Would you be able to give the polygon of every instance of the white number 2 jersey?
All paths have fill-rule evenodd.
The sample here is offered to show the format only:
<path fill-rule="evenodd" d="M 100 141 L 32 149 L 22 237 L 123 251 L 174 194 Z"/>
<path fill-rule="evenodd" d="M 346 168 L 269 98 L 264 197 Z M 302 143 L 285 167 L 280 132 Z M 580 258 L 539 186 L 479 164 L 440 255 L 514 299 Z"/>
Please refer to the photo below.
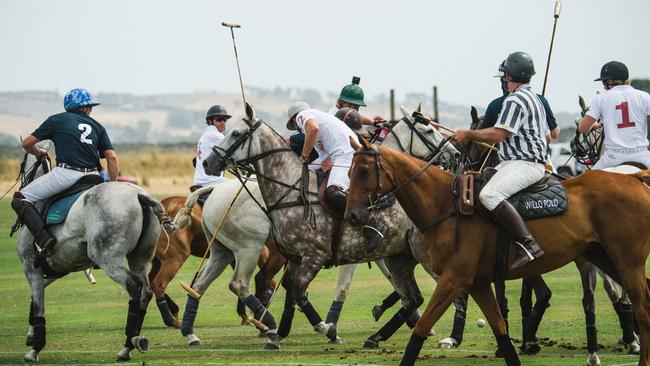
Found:
<path fill-rule="evenodd" d="M 604 127 L 605 141 L 605 147 L 611 149 L 628 149 L 647 148 L 649 144 L 647 137 L 648 116 L 650 116 L 650 95 L 643 91 L 637 90 L 628 85 L 618 85 L 596 96 L 593 101 L 587 114 L 597 120 L 601 119 Z"/>

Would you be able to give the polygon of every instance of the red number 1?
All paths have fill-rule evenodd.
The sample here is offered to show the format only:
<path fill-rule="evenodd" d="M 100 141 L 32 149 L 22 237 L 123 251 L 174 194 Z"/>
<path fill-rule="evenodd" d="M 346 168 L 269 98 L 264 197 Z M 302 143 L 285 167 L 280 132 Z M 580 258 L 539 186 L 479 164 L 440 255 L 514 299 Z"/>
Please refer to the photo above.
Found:
<path fill-rule="evenodd" d="M 635 126 L 635 122 L 631 122 L 629 119 L 628 103 L 627 101 L 615 106 L 617 110 L 621 110 L 622 116 L 622 122 L 619 124 L 617 124 L 617 128 L 622 128 L 633 127 Z"/>

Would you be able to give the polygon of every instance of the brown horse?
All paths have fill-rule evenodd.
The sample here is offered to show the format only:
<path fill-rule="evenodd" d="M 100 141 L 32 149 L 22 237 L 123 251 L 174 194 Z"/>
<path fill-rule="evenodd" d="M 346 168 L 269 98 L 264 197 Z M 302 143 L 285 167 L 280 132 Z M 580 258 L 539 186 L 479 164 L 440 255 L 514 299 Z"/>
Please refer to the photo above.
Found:
<path fill-rule="evenodd" d="M 491 287 L 495 274 L 497 228 L 493 222 L 478 214 L 454 219 L 455 199 L 450 192 L 452 175 L 421 161 L 387 148 L 375 149 L 364 141 L 356 152 L 350 172 L 351 183 L 345 217 L 352 225 L 361 225 L 367 220 L 370 206 L 387 193 L 393 192 L 414 224 L 425 233 L 429 267 L 440 276 L 440 280 L 412 334 L 401 362 L 402 366 L 414 364 L 429 331 L 455 298 L 467 290 L 482 310 L 496 337 L 498 346 L 503 352 L 507 366 L 520 365 L 520 361 L 508 334 Z M 639 365 L 650 366 L 650 289 L 645 274 L 645 263 L 650 251 L 650 218 L 647 214 L 650 210 L 650 170 L 631 175 L 626 175 L 596 171 L 562 182 L 568 193 L 570 205 L 562 215 L 529 220 L 528 226 L 545 252 L 543 256 L 517 270 L 507 272 L 507 280 L 536 275 L 554 270 L 582 255 L 624 286 L 630 297 L 639 323 L 641 347 Z M 510 247 L 510 259 L 514 254 L 514 247 Z"/>
<path fill-rule="evenodd" d="M 174 234 L 168 235 L 161 233 L 157 244 L 155 256 L 149 276 L 152 289 L 156 297 L 156 301 L 165 325 L 179 329 L 180 323 L 178 316 L 179 308 L 173 300 L 166 294 L 165 290 L 180 268 L 191 255 L 202 258 L 208 246 L 208 242 L 201 227 L 201 217 L 202 211 L 201 206 L 197 204 L 192 211 L 190 227 L 177 230 Z M 286 261 L 279 253 L 275 247 L 268 240 L 258 262 L 260 270 L 255 277 L 256 291 L 255 295 L 266 306 L 275 287 L 274 275 L 279 271 Z M 180 196 L 172 196 L 161 201 L 168 215 L 172 217 L 183 207 L 186 197 Z M 242 319 L 242 324 L 248 321 L 248 317 L 245 311 L 245 307 L 238 301 L 237 311 Z"/>

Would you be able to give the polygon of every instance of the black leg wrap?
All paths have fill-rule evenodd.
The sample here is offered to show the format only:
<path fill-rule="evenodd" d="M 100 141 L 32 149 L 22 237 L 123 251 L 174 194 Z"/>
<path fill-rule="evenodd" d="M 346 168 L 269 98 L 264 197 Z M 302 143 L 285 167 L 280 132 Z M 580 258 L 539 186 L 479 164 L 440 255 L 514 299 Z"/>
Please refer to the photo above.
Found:
<path fill-rule="evenodd" d="M 138 335 L 141 324 L 141 314 L 139 306 L 139 301 L 135 300 L 130 300 L 128 310 L 127 321 L 125 329 L 126 340 L 124 346 L 131 349 L 135 347 L 134 346 L 131 341 L 131 338 Z"/>
<path fill-rule="evenodd" d="M 239 316 L 244 316 L 246 309 L 245 311 L 245 306 L 241 299 L 239 299 L 237 300 L 236 311 Z"/>
<path fill-rule="evenodd" d="M 44 317 L 34 317 L 34 323 L 33 328 L 34 326 L 33 348 L 36 352 L 40 352 L 44 348 L 46 344 L 46 322 Z"/>
<path fill-rule="evenodd" d="M 342 309 L 344 302 L 334 300 L 331 305 L 328 313 L 326 317 L 325 323 L 332 323 L 336 324 L 339 320 Z"/>
<path fill-rule="evenodd" d="M 391 307 L 397 303 L 400 299 L 401 298 L 397 291 L 394 291 L 386 297 L 382 302 L 382 308 L 387 309 Z"/>
<path fill-rule="evenodd" d="M 629 304 L 621 303 L 621 311 L 619 315 L 619 320 L 621 328 L 623 332 L 623 339 L 626 344 L 632 343 L 635 339 L 634 332 L 634 318 L 632 306 L 633 305 Z"/>
<path fill-rule="evenodd" d="M 417 359 L 422 347 L 426 337 L 423 337 L 412 334 L 407 345 L 402 358 L 399 365 L 402 366 L 407 366 L 414 365 Z"/>
<path fill-rule="evenodd" d="M 587 339 L 587 349 L 589 353 L 593 353 L 598 351 L 597 336 L 596 321 L 595 312 L 591 311 L 587 311 L 585 314 L 586 331 Z"/>
<path fill-rule="evenodd" d="M 287 293 L 285 300 L 285 304 L 283 312 L 277 334 L 281 337 L 285 338 L 289 335 L 291 328 L 295 312 L 295 305 L 291 296 Z"/>
<path fill-rule="evenodd" d="M 308 300 L 307 297 L 303 297 L 297 300 L 297 304 L 301 310 L 305 315 L 312 326 L 316 325 L 322 321 L 322 319 L 313 306 Z"/>
<path fill-rule="evenodd" d="M 28 319 L 30 326 L 34 326 L 34 306 L 33 299 L 30 304 L 30 306 L 29 319 Z"/>
<path fill-rule="evenodd" d="M 163 320 L 166 325 L 171 326 L 173 325 L 175 320 L 171 313 L 169 305 L 165 298 L 158 298 L 160 299 L 156 299 L 156 303 L 161 314 L 161 316 Z"/>
<path fill-rule="evenodd" d="M 506 365 L 511 366 L 520 366 L 521 364 L 517 354 L 510 338 L 508 334 L 502 335 L 496 335 L 497 345 L 499 350 L 501 350 L 503 356 L 506 362 Z"/>
<path fill-rule="evenodd" d="M 186 336 L 193 333 L 193 326 L 198 310 L 199 300 L 189 295 L 188 296 L 181 326 L 181 332 L 183 336 Z"/>
<path fill-rule="evenodd" d="M 260 320 L 264 324 L 271 329 L 276 328 L 276 324 L 274 318 L 268 310 L 265 312 L 266 308 L 262 304 L 254 295 L 250 295 L 242 302 L 250 309 L 254 312 L 255 319 Z M 259 318 L 263 316 L 262 320 Z"/>
<path fill-rule="evenodd" d="M 172 299 L 168 294 L 164 294 L 164 297 L 167 303 L 171 313 L 176 316 L 179 312 L 179 307 Z"/>
<path fill-rule="evenodd" d="M 382 336 L 380 340 L 387 340 L 403 325 L 410 314 L 407 314 L 408 311 L 403 307 L 376 333 Z"/>
<path fill-rule="evenodd" d="M 547 307 L 546 304 L 541 304 L 540 305 L 538 301 L 533 309 L 530 314 L 527 321 L 528 323 L 526 328 L 528 333 L 529 341 L 534 341 L 537 339 L 536 336 L 539 326 L 542 320 L 544 314 Z"/>
<path fill-rule="evenodd" d="M 463 309 L 456 309 L 455 316 L 454 314 L 454 319 L 452 331 L 450 337 L 454 339 L 458 342 L 459 346 L 462 342 L 464 332 L 466 320 L 466 311 Z"/>

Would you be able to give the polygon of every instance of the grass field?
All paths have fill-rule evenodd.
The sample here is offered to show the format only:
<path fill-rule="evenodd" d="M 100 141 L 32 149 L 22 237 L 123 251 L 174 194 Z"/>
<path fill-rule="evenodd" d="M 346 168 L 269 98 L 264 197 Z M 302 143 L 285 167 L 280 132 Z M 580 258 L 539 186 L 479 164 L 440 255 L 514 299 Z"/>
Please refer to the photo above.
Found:
<path fill-rule="evenodd" d="M 313 332 L 302 313 L 297 312 L 292 332 L 279 351 L 264 351 L 260 349 L 263 342 L 253 327 L 241 327 L 235 312 L 235 297 L 227 289 L 230 269 L 213 284 L 201 302 L 195 329 L 204 346 L 189 348 L 178 330 L 164 327 L 155 304 L 151 304 L 142 332 L 151 341 L 151 350 L 145 354 L 134 353 L 133 364 L 289 365 L 373 364 L 396 365 L 411 332 L 404 328 L 377 350 L 364 350 L 361 346 L 366 337 L 379 328 L 370 315 L 371 306 L 380 302 L 391 290 L 377 269 L 369 269 L 364 265 L 358 270 L 339 323 L 339 333 L 345 342 L 341 345 L 329 345 L 324 337 Z M 116 353 L 121 348 L 128 300 L 124 291 L 99 271 L 95 271 L 98 283 L 91 287 L 81 273 L 74 273 L 50 286 L 46 291 L 47 345 L 40 355 L 41 364 L 112 364 Z M 522 356 L 522 365 L 583 365 L 586 358 L 584 323 L 578 274 L 575 265 L 571 264 L 545 277 L 554 293 L 539 335 L 555 342 L 554 346 L 545 346 L 536 357 Z M 9 228 L 15 218 L 6 199 L 0 201 L 0 306 L 3 310 L 0 319 L 0 364 L 21 364 L 23 355 L 29 349 L 24 345 L 30 295 L 15 250 L 14 239 L 8 237 Z M 495 341 L 488 327 L 479 328 L 473 323 L 482 316 L 474 303 L 470 303 L 465 340 L 459 349 L 442 351 L 436 348 L 437 339 L 449 335 L 453 313 L 449 310 L 435 328 L 437 335 L 427 341 L 421 355 L 420 365 L 503 365 L 502 360 L 494 358 Z M 599 284 L 597 295 L 597 316 L 600 343 L 605 346 L 600 354 L 603 365 L 636 365 L 638 357 L 627 355 L 616 343 L 620 332 L 615 314 Z M 338 270 L 324 270 L 311 286 L 309 297 L 324 318 L 332 298 Z M 184 266 L 167 291 L 183 307 L 185 300 L 184 292 L 178 285 L 179 280 L 190 281 L 198 263 L 198 259 L 192 259 Z M 512 337 L 520 338 L 518 299 L 519 280 L 509 283 Z M 427 300 L 436 284 L 419 270 L 418 281 Z M 281 292 L 270 308 L 279 323 L 285 293 Z"/>

